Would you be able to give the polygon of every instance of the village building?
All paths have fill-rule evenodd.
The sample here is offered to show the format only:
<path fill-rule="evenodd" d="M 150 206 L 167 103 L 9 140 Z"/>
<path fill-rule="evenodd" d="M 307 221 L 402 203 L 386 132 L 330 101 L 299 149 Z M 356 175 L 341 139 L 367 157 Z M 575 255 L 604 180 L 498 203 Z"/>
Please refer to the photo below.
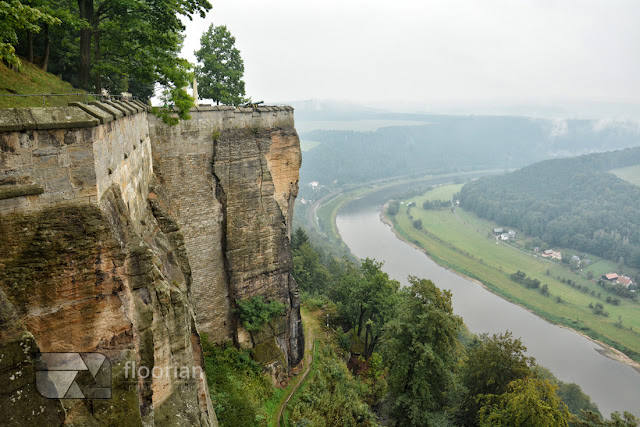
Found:
<path fill-rule="evenodd" d="M 631 285 L 633 285 L 633 281 L 630 277 L 626 276 L 619 276 L 618 280 L 617 281 L 618 283 L 623 285 L 628 288 Z"/>
<path fill-rule="evenodd" d="M 545 250 L 543 254 L 542 253 L 542 257 L 555 259 L 556 260 L 562 260 L 562 256 L 561 252 L 552 250 L 548 249 L 550 250 Z"/>

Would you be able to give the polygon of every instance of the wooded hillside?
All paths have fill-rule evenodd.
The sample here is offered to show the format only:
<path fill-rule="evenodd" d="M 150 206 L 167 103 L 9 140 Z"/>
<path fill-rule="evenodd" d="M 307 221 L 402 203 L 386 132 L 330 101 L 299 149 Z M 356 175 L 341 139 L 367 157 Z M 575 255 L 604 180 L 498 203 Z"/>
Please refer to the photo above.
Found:
<path fill-rule="evenodd" d="M 588 155 L 572 158 L 543 161 L 505 175 L 482 178 L 464 185 L 459 195 L 460 205 L 481 217 L 493 220 L 505 226 L 514 227 L 532 236 L 538 237 L 551 246 L 570 248 L 587 252 L 634 267 L 640 267 L 640 188 L 606 171 L 640 163 L 640 148 L 619 151 Z"/>

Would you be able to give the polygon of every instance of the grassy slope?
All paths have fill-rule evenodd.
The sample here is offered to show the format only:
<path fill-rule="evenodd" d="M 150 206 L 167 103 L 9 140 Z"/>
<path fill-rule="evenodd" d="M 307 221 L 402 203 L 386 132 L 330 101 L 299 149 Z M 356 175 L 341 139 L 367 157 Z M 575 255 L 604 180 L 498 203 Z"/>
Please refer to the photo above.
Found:
<path fill-rule="evenodd" d="M 43 71 L 22 59 L 22 69 L 18 71 L 11 70 L 0 62 L 0 94 L 20 94 L 83 93 L 84 91 L 75 88 L 70 84 L 51 74 Z M 43 107 L 43 99 L 41 96 L 37 97 L 12 97 L 0 96 L 0 108 L 37 107 Z M 86 96 L 82 95 L 69 95 L 67 96 L 50 96 L 45 98 L 46 106 L 54 106 L 67 105 L 68 102 L 77 101 L 86 101 Z"/>
<path fill-rule="evenodd" d="M 420 207 L 426 198 L 442 199 L 458 190 L 459 186 L 448 186 L 408 200 L 416 201 L 417 207 L 410 210 L 413 217 L 422 219 L 424 230 L 418 231 L 411 224 L 405 208 L 401 208 L 394 221 L 396 229 L 407 239 L 419 244 L 439 263 L 480 281 L 497 293 L 525 307 L 550 320 L 582 331 L 630 354 L 636 352 L 636 359 L 640 358 L 640 306 L 622 298 L 619 307 L 605 303 L 606 296 L 616 297 L 579 275 L 571 272 L 565 265 L 541 259 L 518 251 L 501 243 L 497 245 L 495 239 L 487 237 L 488 230 L 498 225 L 479 219 L 474 215 L 457 208 L 459 219 L 448 209 L 427 212 Z M 536 290 L 530 290 L 510 280 L 509 275 L 517 270 L 521 270 L 547 284 L 551 293 L 550 297 L 543 296 Z M 585 294 L 561 282 L 560 278 L 570 279 L 595 291 L 596 296 Z M 588 304 L 603 303 L 610 317 L 594 315 Z M 615 326 L 621 315 L 624 328 Z M 562 303 L 555 302 L 558 296 L 566 302 Z M 598 291 L 603 295 L 597 298 Z M 634 331 L 628 330 L 631 325 Z"/>
<path fill-rule="evenodd" d="M 640 186 L 640 165 L 635 165 L 627 167 L 611 170 L 610 172 L 614 174 L 620 178 L 625 180 L 635 185 Z"/>

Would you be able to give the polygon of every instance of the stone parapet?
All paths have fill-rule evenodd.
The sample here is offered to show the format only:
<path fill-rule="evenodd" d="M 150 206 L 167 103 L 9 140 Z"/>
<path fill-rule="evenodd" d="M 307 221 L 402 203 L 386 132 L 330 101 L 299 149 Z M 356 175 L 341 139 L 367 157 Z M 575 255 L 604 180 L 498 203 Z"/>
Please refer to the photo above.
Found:
<path fill-rule="evenodd" d="M 152 175 L 151 152 L 148 130 L 147 112 L 138 104 L 126 101 L 116 104 L 120 109 L 101 102 L 88 104 L 72 103 L 66 107 L 7 109 L 0 110 L 0 214 L 31 211 L 62 203 L 81 202 L 98 203 L 106 190 L 114 184 L 118 185 L 133 219 L 140 220 L 140 214 L 146 207 L 149 181 Z M 126 108 L 128 116 L 120 111 Z"/>

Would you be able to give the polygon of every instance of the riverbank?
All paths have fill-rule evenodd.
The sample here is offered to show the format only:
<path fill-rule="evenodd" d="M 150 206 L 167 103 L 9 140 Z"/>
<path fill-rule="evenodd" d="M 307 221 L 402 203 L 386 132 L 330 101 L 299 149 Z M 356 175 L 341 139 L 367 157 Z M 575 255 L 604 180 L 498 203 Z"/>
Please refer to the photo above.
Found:
<path fill-rule="evenodd" d="M 437 264 L 461 276 L 480 284 L 493 293 L 524 308 L 551 323 L 579 333 L 607 349 L 606 354 L 609 358 L 623 362 L 640 372 L 640 364 L 630 356 L 638 356 L 640 347 L 637 304 L 627 301 L 621 302 L 619 306 L 606 306 L 606 310 L 612 312 L 609 317 L 594 315 L 588 305 L 603 299 L 604 290 L 593 283 L 577 277 L 564 266 L 556 263 L 545 263 L 538 259 L 519 252 L 486 237 L 486 231 L 466 229 L 448 210 L 426 211 L 420 207 L 411 208 L 410 213 L 405 211 L 406 201 L 394 218 L 384 217 L 385 223 L 390 224 L 395 235 L 424 252 Z M 546 295 L 513 282 L 509 277 L 517 268 L 547 284 L 550 293 Z M 567 285 L 567 277 L 585 287 L 589 286 L 589 292 L 584 292 Z M 411 223 L 420 218 L 425 229 L 418 230 Z M 421 206 L 421 198 L 410 198 Z"/>
<path fill-rule="evenodd" d="M 467 280 L 477 284 L 486 290 L 519 306 L 546 321 L 552 324 L 576 333 L 602 347 L 602 349 L 596 349 L 599 353 L 608 358 L 625 364 L 631 367 L 640 374 L 640 364 L 619 350 L 599 340 L 595 339 L 580 331 L 560 323 L 554 322 L 544 316 L 542 316 L 530 307 L 526 305 L 512 300 L 500 292 L 496 292 L 494 288 L 473 277 L 471 277 L 449 266 L 444 264 L 436 257 L 432 257 L 428 251 L 399 233 L 394 224 L 385 214 L 387 203 L 382 208 L 380 215 L 380 220 L 385 224 L 389 226 L 396 237 L 408 245 L 424 253 L 430 259 L 443 268 Z"/>

